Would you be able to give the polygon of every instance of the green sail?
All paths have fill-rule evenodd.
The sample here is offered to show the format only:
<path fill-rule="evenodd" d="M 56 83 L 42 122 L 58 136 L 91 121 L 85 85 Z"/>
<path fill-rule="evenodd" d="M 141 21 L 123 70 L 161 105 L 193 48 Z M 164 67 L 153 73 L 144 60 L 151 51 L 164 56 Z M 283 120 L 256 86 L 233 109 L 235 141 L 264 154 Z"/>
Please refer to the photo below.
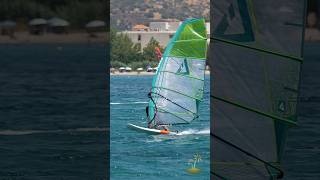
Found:
<path fill-rule="evenodd" d="M 301 66 L 303 59 L 303 43 L 306 0 L 286 0 L 282 1 L 274 0 L 263 1 L 245 0 L 226 0 L 224 1 L 211 1 L 211 8 L 212 18 L 210 45 L 212 68 L 211 74 L 213 81 L 211 89 L 211 133 L 212 137 L 211 146 L 211 173 L 214 179 L 220 179 L 237 180 L 241 179 L 252 180 L 267 180 L 281 178 L 286 173 L 281 170 L 281 165 L 288 129 L 297 124 L 297 105 Z"/>
<path fill-rule="evenodd" d="M 149 102 L 149 118 L 153 120 L 153 123 L 158 125 L 161 124 L 182 124 L 189 123 L 198 117 L 198 107 L 199 103 L 203 98 L 204 76 L 206 63 L 207 43 L 207 34 L 204 19 L 188 19 L 182 23 L 168 45 L 158 66 L 157 72 L 153 79 L 151 93 L 152 98 Z"/>

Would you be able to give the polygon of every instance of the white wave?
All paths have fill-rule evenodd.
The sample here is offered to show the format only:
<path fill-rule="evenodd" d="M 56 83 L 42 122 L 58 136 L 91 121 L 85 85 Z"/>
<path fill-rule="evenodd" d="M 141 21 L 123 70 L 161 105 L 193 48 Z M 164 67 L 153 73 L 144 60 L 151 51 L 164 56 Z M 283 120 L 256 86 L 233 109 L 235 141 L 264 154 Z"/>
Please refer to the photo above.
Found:
<path fill-rule="evenodd" d="M 153 143 L 165 141 L 172 140 L 174 140 L 188 137 L 190 135 L 209 135 L 210 133 L 210 129 L 197 130 L 193 129 L 187 129 L 189 130 L 184 130 L 178 133 L 179 134 L 165 135 L 152 135 L 153 138 L 146 141 L 148 143 Z"/>
<path fill-rule="evenodd" d="M 149 139 L 145 139 L 144 141 L 147 143 L 157 143 L 165 141 L 170 141 L 174 140 L 175 141 L 171 143 L 177 143 L 178 140 L 179 142 L 178 141 L 179 144 L 186 143 L 193 143 L 188 140 L 185 142 L 180 141 L 188 137 L 193 136 L 200 136 L 209 135 L 210 133 L 210 129 L 194 130 L 196 129 L 188 129 L 182 131 L 177 134 L 165 135 L 153 135 L 149 136 L 153 138 Z"/>
<path fill-rule="evenodd" d="M 146 104 L 149 102 L 136 101 L 138 102 L 129 102 L 125 103 L 117 102 L 112 102 L 109 104 L 114 105 L 124 105 L 137 104 Z"/>
<path fill-rule="evenodd" d="M 181 136 L 182 135 L 209 135 L 210 133 L 210 129 L 197 130 L 191 129 L 187 129 L 189 130 L 185 130 L 178 133 L 177 135 Z"/>

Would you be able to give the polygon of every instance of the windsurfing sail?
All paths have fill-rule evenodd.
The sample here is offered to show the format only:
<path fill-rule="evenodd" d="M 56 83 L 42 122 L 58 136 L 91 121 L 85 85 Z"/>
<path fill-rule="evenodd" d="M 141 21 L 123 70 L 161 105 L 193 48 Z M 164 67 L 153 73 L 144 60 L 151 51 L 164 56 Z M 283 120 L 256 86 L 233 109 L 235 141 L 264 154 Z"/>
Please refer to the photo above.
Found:
<path fill-rule="evenodd" d="M 213 23 L 211 25 L 210 50 L 211 74 L 213 81 L 211 88 L 211 178 L 218 180 L 261 180 L 280 179 L 285 175 L 280 165 L 283 155 L 288 129 L 297 124 L 297 105 L 301 66 L 303 59 L 303 48 L 306 0 L 286 0 L 282 1 L 274 0 L 263 1 L 243 0 L 225 0 L 223 1 L 211 1 L 212 13 L 211 19 Z"/>
<path fill-rule="evenodd" d="M 184 124 L 189 123 L 198 117 L 198 107 L 203 98 L 204 80 L 207 46 L 207 34 L 204 19 L 188 19 L 182 23 L 168 45 L 159 63 L 157 72 L 153 79 L 151 91 L 149 95 L 150 99 L 147 110 L 147 112 L 149 119 L 153 125 L 167 125 Z"/>

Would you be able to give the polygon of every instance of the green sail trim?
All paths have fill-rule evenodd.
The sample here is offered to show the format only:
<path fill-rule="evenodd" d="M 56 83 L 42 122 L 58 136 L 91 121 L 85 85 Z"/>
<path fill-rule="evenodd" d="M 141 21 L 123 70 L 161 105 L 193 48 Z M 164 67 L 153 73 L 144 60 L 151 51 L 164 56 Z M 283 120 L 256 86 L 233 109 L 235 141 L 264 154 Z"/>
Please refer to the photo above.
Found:
<path fill-rule="evenodd" d="M 202 59 L 206 58 L 206 54 L 202 53 L 205 52 L 206 48 L 207 45 L 203 43 L 203 39 L 195 39 L 190 42 L 191 41 L 176 41 L 174 46 L 170 53 L 170 56 L 189 57 L 191 57 L 195 59 Z"/>
<path fill-rule="evenodd" d="M 267 53 L 268 54 L 272 54 L 281 57 L 288 58 L 290 60 L 299 61 L 297 62 L 303 63 L 303 58 L 290 55 L 281 53 L 279 52 L 274 51 L 262 48 L 250 46 L 251 45 L 246 45 L 242 43 L 239 43 L 235 41 L 223 39 L 221 38 L 213 37 L 212 40 L 216 41 L 225 43 L 237 46 L 254 50 L 261 52 Z"/>
<path fill-rule="evenodd" d="M 195 59 L 205 59 L 206 57 L 207 44 L 202 42 L 207 40 L 207 33 L 204 19 L 191 19 L 186 21 L 179 27 L 179 28 L 173 41 L 170 44 L 173 46 L 169 46 L 168 52 L 168 56 L 181 57 L 185 57 L 189 58 L 191 57 Z"/>

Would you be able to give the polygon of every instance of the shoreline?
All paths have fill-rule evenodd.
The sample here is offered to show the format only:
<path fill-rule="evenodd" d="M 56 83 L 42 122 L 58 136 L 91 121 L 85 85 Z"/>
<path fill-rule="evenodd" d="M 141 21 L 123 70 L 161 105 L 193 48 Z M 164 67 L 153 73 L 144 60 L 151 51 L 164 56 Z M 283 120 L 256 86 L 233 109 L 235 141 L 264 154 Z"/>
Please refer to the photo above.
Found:
<path fill-rule="evenodd" d="M 56 34 L 47 32 L 41 35 L 33 35 L 31 34 L 27 31 L 19 31 L 14 33 L 14 37 L 12 39 L 10 36 L 6 35 L 0 35 L 0 44 L 31 44 L 50 43 L 54 44 L 55 43 L 107 43 L 108 37 L 108 31 L 93 33 L 97 36 L 93 37 L 88 34 L 90 33 L 84 32 L 86 31 L 78 32 L 70 32 L 66 34 Z M 307 42 L 319 42 L 320 40 L 320 30 L 315 28 L 306 28 L 305 31 L 305 35 L 304 40 Z"/>
<path fill-rule="evenodd" d="M 121 72 L 117 71 L 113 73 L 110 72 L 110 76 L 152 76 L 156 74 L 155 72 L 148 72 L 144 71 L 140 72 L 135 71 L 129 72 L 125 72 L 119 73 Z M 205 71 L 205 75 L 210 75 L 210 71 Z"/>
<path fill-rule="evenodd" d="M 12 38 L 8 36 L 0 35 L 0 44 L 36 44 L 47 43 L 51 44 L 58 43 L 56 44 L 63 43 L 107 43 L 107 32 L 101 32 L 95 33 L 96 37 L 92 37 L 86 32 L 75 32 L 73 33 L 71 32 L 67 34 L 63 34 L 45 33 L 41 35 L 32 35 L 28 33 L 30 32 L 15 32 L 14 34 L 14 38 Z"/>

